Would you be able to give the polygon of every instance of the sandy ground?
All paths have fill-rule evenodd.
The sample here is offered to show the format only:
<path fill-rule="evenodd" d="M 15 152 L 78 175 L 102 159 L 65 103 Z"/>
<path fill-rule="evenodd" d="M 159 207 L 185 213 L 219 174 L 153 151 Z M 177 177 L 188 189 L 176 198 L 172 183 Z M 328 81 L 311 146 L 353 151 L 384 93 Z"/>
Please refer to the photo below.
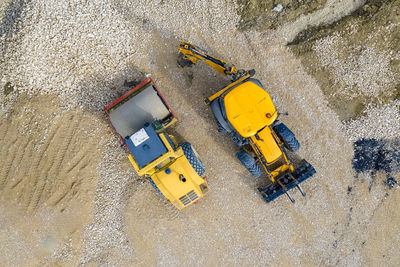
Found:
<path fill-rule="evenodd" d="M 302 16 L 276 30 L 257 31 L 239 31 L 236 26 L 239 19 L 236 2 L 219 0 L 210 2 L 152 1 L 104 1 L 89 3 L 75 0 L 68 4 L 56 1 L 0 2 L 3 25 L 1 29 L 2 60 L 0 65 L 2 94 L 0 192 L 0 259 L 7 266 L 68 266 L 72 265 L 103 266 L 251 265 L 290 266 L 338 265 L 343 266 L 397 266 L 400 262 L 400 213 L 398 207 L 400 196 L 398 186 L 389 190 L 385 184 L 386 174 L 380 171 L 373 177 L 368 173 L 356 174 L 352 167 L 353 146 L 351 133 L 330 107 L 319 85 L 285 44 L 309 24 L 322 23 L 325 14 L 336 4 L 337 19 L 355 9 L 360 2 L 346 1 L 328 1 L 313 19 L 313 13 Z M 290 113 L 281 119 L 294 131 L 302 146 L 299 154 L 313 164 L 318 173 L 302 185 L 308 196 L 303 199 L 298 191 L 292 194 L 297 201 L 294 205 L 284 196 L 269 204 L 265 203 L 256 190 L 258 184 L 233 156 L 237 149 L 227 137 L 218 133 L 210 111 L 201 100 L 229 82 L 204 64 L 181 70 L 176 64 L 177 46 L 180 39 L 192 42 L 242 68 L 254 68 L 280 111 Z M 181 141 L 187 140 L 195 146 L 205 162 L 211 192 L 197 204 L 179 212 L 157 195 L 151 185 L 136 175 L 131 167 L 124 151 L 102 112 L 102 108 L 128 89 L 123 82 L 143 79 L 144 73 L 150 73 L 179 119 L 172 131 Z M 399 119 L 395 109 L 392 122 L 387 127 L 397 127 Z M 21 21 L 8 27 L 9 21 Z M 399 173 L 391 173 L 399 181 Z M 324 18 L 331 22 L 333 15 Z"/>

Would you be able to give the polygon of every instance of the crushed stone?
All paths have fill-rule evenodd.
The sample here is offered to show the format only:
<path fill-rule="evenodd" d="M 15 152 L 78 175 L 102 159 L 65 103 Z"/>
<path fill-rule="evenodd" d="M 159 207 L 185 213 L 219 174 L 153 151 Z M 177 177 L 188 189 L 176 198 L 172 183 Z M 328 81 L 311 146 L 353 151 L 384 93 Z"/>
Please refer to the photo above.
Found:
<path fill-rule="evenodd" d="M 395 139 L 400 137 L 400 99 L 389 104 L 378 107 L 372 105 L 367 108 L 364 116 L 359 119 L 343 123 L 346 132 L 350 139 L 350 140 L 355 141 L 359 139 L 365 138 L 376 139 Z"/>
<path fill-rule="evenodd" d="M 137 260 L 140 251 L 131 248 L 147 245 L 150 249 L 142 254 L 151 253 L 160 265 L 235 265 L 281 264 L 294 265 L 310 261 L 318 265 L 335 265 L 338 258 L 343 265 L 362 266 L 361 245 L 354 242 L 367 238 L 369 222 L 369 209 L 361 206 L 350 215 L 362 222 L 361 226 L 354 220 L 345 225 L 351 203 L 346 199 L 348 182 L 353 181 L 351 163 L 351 144 L 343 134 L 340 122 L 330 109 L 316 82 L 305 73 L 300 64 L 283 45 L 285 41 L 257 32 L 240 33 L 236 29 L 237 20 L 236 4 L 229 1 L 155 1 L 139 0 L 134 3 L 126 1 L 77 1 L 22 0 L 11 3 L 11 13 L 0 33 L 2 57 L 0 61 L 1 89 L 9 82 L 15 89 L 8 94 L 0 93 L 2 114 L 6 114 L 19 94 L 54 94 L 59 96 L 66 110 L 81 107 L 96 115 L 102 114 L 102 108 L 126 91 L 123 82 L 141 79 L 143 73 L 152 73 L 180 120 L 175 130 L 195 145 L 206 164 L 212 192 L 196 206 L 172 215 L 151 189 L 139 180 L 133 169 L 122 170 L 120 164 L 127 156 L 119 146 L 119 140 L 109 131 L 104 131 L 105 150 L 97 170 L 99 177 L 96 189 L 94 221 L 86 227 L 84 237 L 84 250 L 80 256 L 80 264 L 126 265 Z M 176 47 L 180 39 L 190 41 L 243 68 L 252 67 L 257 69 L 257 76 L 268 89 L 280 110 L 289 112 L 289 116 L 283 119 L 296 133 L 303 147 L 299 153 L 316 167 L 318 173 L 303 186 L 310 196 L 301 200 L 293 207 L 284 197 L 269 205 L 264 203 L 256 191 L 256 183 L 234 159 L 234 147 L 227 138 L 217 135 L 210 111 L 201 104 L 203 95 L 213 92 L 225 82 L 206 66 L 196 66 L 193 70 L 192 86 L 187 86 L 181 73 L 185 71 L 176 67 Z M 371 130 L 359 121 L 348 126 L 353 134 Z M 369 207 L 373 210 L 380 202 L 378 191 L 371 196 Z M 137 241 L 139 235 L 127 233 L 137 226 L 144 239 Z M 365 55 L 366 61 L 377 54 L 372 50 Z M 182 253 L 182 244 L 185 249 L 194 253 Z M 396 119 L 396 114 L 388 112 L 390 117 Z M 338 170 L 332 171 L 332 166 L 341 166 Z M 130 192 L 131 188 L 138 188 L 137 192 Z M 353 246 L 357 253 L 350 253 Z M 347 73 L 338 73 L 346 78 Z"/>

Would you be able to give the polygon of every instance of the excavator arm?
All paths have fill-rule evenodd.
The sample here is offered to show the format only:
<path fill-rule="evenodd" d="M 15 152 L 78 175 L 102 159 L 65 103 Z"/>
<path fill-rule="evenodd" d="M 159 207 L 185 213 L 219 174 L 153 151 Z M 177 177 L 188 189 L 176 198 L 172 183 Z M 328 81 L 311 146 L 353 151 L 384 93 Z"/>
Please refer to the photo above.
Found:
<path fill-rule="evenodd" d="M 215 69 L 219 72 L 225 75 L 231 76 L 232 81 L 236 81 L 250 72 L 242 69 L 236 69 L 234 65 L 230 64 L 227 62 L 214 57 L 208 55 L 206 51 L 194 45 L 187 42 L 181 41 L 179 47 L 180 54 L 178 61 L 179 65 L 183 67 L 186 66 L 190 66 L 197 63 L 199 60 L 203 61 L 210 66 Z"/>

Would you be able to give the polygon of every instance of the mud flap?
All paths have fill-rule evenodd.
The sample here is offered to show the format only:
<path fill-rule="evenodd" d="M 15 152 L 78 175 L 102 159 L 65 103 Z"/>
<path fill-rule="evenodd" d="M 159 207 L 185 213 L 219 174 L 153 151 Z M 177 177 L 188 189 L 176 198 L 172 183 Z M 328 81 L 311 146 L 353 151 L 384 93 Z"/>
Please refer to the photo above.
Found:
<path fill-rule="evenodd" d="M 312 176 L 316 172 L 312 165 L 303 159 L 299 167 L 296 168 L 292 174 L 286 174 L 278 179 L 280 183 L 273 183 L 265 187 L 260 187 L 258 188 L 263 198 L 266 202 L 270 202 L 278 197 L 283 194 L 288 194 L 289 198 L 291 198 L 288 191 L 294 187 L 298 187 L 304 196 L 305 195 L 300 188 L 299 184 L 303 182 Z"/>

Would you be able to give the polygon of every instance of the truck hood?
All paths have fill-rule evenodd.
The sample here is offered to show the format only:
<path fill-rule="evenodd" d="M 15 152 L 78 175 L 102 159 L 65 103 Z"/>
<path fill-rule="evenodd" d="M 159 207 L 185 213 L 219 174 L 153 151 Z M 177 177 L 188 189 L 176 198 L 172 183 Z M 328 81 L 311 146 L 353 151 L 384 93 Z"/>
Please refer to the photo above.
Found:
<path fill-rule="evenodd" d="M 192 167 L 185 156 L 181 156 L 166 168 L 163 169 L 158 172 L 154 173 L 151 177 L 152 179 L 164 196 L 172 202 L 175 201 L 180 201 L 185 206 L 201 198 L 203 194 L 200 188 L 201 184 L 205 183 L 205 179 L 198 175 Z"/>

